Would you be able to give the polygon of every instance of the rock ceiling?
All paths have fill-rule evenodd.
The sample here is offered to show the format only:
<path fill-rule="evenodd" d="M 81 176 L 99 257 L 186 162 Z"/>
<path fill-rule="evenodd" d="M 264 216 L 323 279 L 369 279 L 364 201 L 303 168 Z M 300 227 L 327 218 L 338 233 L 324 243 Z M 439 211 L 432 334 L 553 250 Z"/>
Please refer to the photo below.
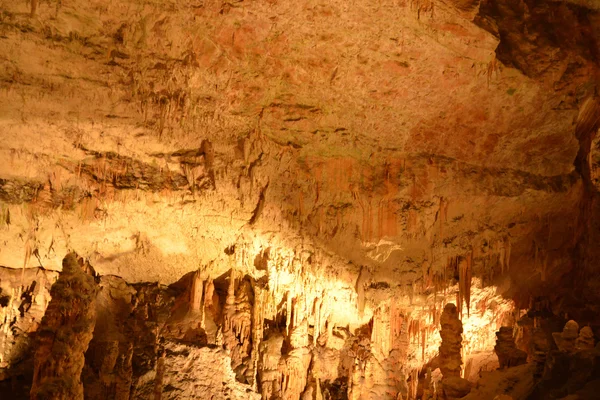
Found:
<path fill-rule="evenodd" d="M 546 1 L 542 0 L 222 1 L 143 1 L 65 0 L 55 3 L 33 1 L 34 13 L 27 2 L 0 1 L 0 264 L 9 268 L 38 267 L 60 271 L 63 257 L 72 250 L 89 259 L 100 276 L 116 275 L 130 282 L 174 283 L 190 271 L 203 270 L 203 279 L 216 279 L 234 268 L 257 279 L 268 277 L 276 306 L 290 290 L 315 300 L 327 287 L 336 293 L 327 301 L 353 305 L 336 311 L 337 319 L 360 327 L 393 295 L 406 307 L 426 304 L 428 297 L 453 286 L 461 302 L 487 305 L 487 285 L 523 307 L 537 294 L 553 292 L 590 253 L 582 249 L 595 214 L 595 187 L 599 162 L 597 141 L 600 40 L 600 13 L 593 0 Z M 457 271 L 458 276 L 445 276 L 448 265 Z M 469 298 L 472 273 L 477 291 Z"/>
<path fill-rule="evenodd" d="M 223 249 L 239 241 L 286 239 L 292 248 L 309 243 L 332 255 L 402 282 L 419 280 L 421 270 L 445 265 L 448 258 L 472 251 L 479 260 L 510 245 L 513 262 L 529 264 L 528 273 L 536 275 L 535 253 L 559 261 L 567 249 L 573 247 L 582 185 L 573 165 L 580 146 L 575 133 L 579 106 L 596 90 L 599 14 L 561 2 L 509 1 L 421 1 L 376 2 L 240 2 L 152 3 L 60 2 L 55 8 L 41 2 L 33 19 L 27 4 L 3 3 L 1 33 L 2 184 L 0 193 L 11 222 L 1 234 L 0 264 L 18 268 L 25 263 L 57 270 L 67 247 L 107 265 L 105 272 L 126 275 L 129 279 L 171 282 L 189 270 L 224 259 Z M 25 257 L 24 244 L 34 256 Z"/>

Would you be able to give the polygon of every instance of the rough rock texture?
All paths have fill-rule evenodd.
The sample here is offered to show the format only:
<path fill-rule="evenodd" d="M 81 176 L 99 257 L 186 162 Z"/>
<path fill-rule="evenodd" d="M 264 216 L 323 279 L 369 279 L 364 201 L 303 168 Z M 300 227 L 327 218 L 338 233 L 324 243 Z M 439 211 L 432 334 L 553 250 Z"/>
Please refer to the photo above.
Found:
<path fill-rule="evenodd" d="M 440 333 L 442 340 L 439 351 L 439 367 L 441 372 L 444 377 L 457 376 L 458 378 L 461 374 L 461 367 L 463 363 L 461 356 L 462 340 L 462 335 L 463 331 L 462 322 L 459 320 L 456 305 L 450 303 L 445 306 L 440 319 L 441 328 Z"/>
<path fill-rule="evenodd" d="M 52 286 L 50 293 L 52 298 L 49 303 L 37 334 L 34 361 L 34 372 L 31 390 L 31 399 L 83 400 L 84 396 L 83 384 L 81 380 L 81 374 L 85 361 L 84 355 L 92 338 L 96 320 L 95 297 L 97 290 L 94 278 L 84 270 L 84 262 L 74 253 L 68 253 L 63 262 L 63 267 L 58 279 Z"/>
<path fill-rule="evenodd" d="M 151 387 L 144 390 L 144 383 L 139 384 L 139 392 L 153 394 L 149 396 L 138 396 L 139 399 L 183 399 L 187 400 L 209 398 L 217 400 L 257 400 L 261 399 L 260 394 L 253 392 L 251 387 L 240 383 L 235 380 L 235 374 L 231 368 L 230 360 L 221 349 L 210 348 L 206 347 L 199 348 L 168 342 L 164 346 L 165 357 L 160 368 L 160 381 L 162 386 L 158 391 L 154 390 L 154 381 L 145 383 Z"/>
<path fill-rule="evenodd" d="M 579 334 L 579 326 L 576 321 L 570 320 L 565 325 L 562 332 L 558 333 L 556 332 L 552 334 L 557 347 L 561 351 L 568 352 L 572 352 L 575 350 L 576 344 Z"/>
<path fill-rule="evenodd" d="M 464 329 L 462 347 L 465 376 L 476 378 L 481 370 L 472 355 L 492 354 L 496 331 L 528 310 L 549 345 L 569 317 L 599 334 L 600 324 L 600 202 L 597 195 L 600 179 L 600 99 L 600 11 L 593 0 L 544 0 L 220 1 L 64 0 L 53 2 L 0 0 L 0 265 L 10 267 L 10 303 L 0 299 L 3 335 L 0 387 L 23 387 L 17 370 L 43 309 L 43 301 L 27 310 L 31 270 L 54 275 L 71 249 L 87 258 L 99 274 L 96 331 L 90 343 L 83 372 L 84 390 L 89 398 L 167 397 L 171 371 L 188 357 L 224 358 L 215 365 L 231 364 L 236 382 L 266 397 L 415 398 L 423 377 L 436 387 L 436 368 L 425 378 L 440 345 L 440 319 L 444 305 L 454 301 Z M 520 349 L 530 347 L 525 329 L 516 340 Z M 169 354 L 165 346 L 189 346 L 182 354 Z M 18 267 L 27 278 L 18 285 L 11 275 Z M 549 349 L 537 345 L 538 367 Z M 194 394 L 194 386 L 185 384 L 175 392 Z M 0 286 L 7 280 L 1 269 Z"/>
<path fill-rule="evenodd" d="M 595 343 L 594 334 L 589 326 L 585 326 L 580 330 L 578 338 L 577 338 L 575 346 L 576 350 L 593 350 Z"/>
<path fill-rule="evenodd" d="M 505 0 L 484 1 L 478 8 L 443 1 L 321 4 L 255 3 L 238 6 L 211 1 L 196 5 L 163 1 L 154 5 L 133 1 L 120 5 L 69 0 L 56 7 L 40 4 L 32 18 L 26 4 L 2 3 L 3 92 L 2 197 L 11 214 L 11 229 L 1 235 L 8 249 L 0 253 L 0 264 L 22 266 L 24 253 L 17 231 L 26 230 L 29 245 L 43 266 L 59 270 L 61 249 L 72 248 L 93 259 L 99 271 L 123 276 L 129 281 L 159 280 L 169 284 L 201 263 L 226 264 L 222 249 L 237 241 L 240 228 L 251 237 L 266 231 L 293 238 L 293 248 L 309 237 L 357 265 L 370 265 L 373 282 L 400 282 L 403 287 L 441 275 L 449 257 L 472 257 L 473 273 L 492 280 L 510 268 L 515 292 L 541 292 L 539 282 L 557 283 L 568 270 L 568 254 L 578 236 L 577 205 L 582 196 L 582 181 L 572 165 L 580 147 L 573 122 L 595 84 L 596 12 L 581 13 L 571 4 L 527 2 L 527 7 Z M 560 35 L 548 38 L 547 28 L 559 22 L 565 26 Z M 36 205 L 27 212 L 20 212 L 23 203 Z"/>
<path fill-rule="evenodd" d="M 547 354 L 550 349 L 550 342 L 547 336 L 543 330 L 538 328 L 536 329 L 532 338 L 530 346 L 530 350 L 532 355 L 532 361 L 536 366 L 536 376 L 541 376 L 543 372 L 547 356 Z"/>
<path fill-rule="evenodd" d="M 499 399 L 503 399 L 503 395 L 515 400 L 520 399 L 527 400 L 534 390 L 535 382 L 533 377 L 533 373 L 535 366 L 531 364 L 526 364 L 517 367 L 483 373 L 482 377 L 479 381 L 476 386 L 467 396 L 463 397 L 464 400 L 494 399 L 498 396 Z"/>
<path fill-rule="evenodd" d="M 577 399 L 590 399 L 597 398 L 598 394 L 597 391 L 590 396 L 590 389 L 597 386 L 598 377 L 600 376 L 600 353 L 596 350 L 587 350 L 575 352 L 558 351 L 554 350 L 549 352 L 542 378 L 531 397 L 533 400 L 542 399 L 559 399 L 568 396 Z"/>
<path fill-rule="evenodd" d="M 449 399 L 462 398 L 470 392 L 471 388 L 471 383 L 461 377 L 462 364 L 463 364 L 461 352 L 462 346 L 462 336 L 463 330 L 462 323 L 459 319 L 456 305 L 449 303 L 445 305 L 440 320 L 441 327 L 440 334 L 442 339 L 437 360 L 437 365 L 442 373 L 441 392 L 444 397 Z"/>
<path fill-rule="evenodd" d="M 35 331 L 38 329 L 50 300 L 50 289 L 58 276 L 58 272 L 41 269 L 30 269 L 24 270 L 1 268 L 0 295 L 0 393 L 12 393 L 14 399 L 29 398 L 29 391 L 33 375 L 33 359 Z"/>
<path fill-rule="evenodd" d="M 527 353 L 517 348 L 514 341 L 513 334 L 513 327 L 501 327 L 499 331 L 496 333 L 497 339 L 496 345 L 494 349 L 498 357 L 500 368 L 514 367 L 526 363 L 527 359 Z"/>

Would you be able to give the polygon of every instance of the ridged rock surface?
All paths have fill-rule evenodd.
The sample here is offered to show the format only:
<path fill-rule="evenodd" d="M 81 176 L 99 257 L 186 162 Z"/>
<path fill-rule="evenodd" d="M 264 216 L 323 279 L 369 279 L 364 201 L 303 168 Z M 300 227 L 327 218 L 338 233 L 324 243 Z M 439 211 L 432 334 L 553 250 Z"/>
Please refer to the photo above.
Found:
<path fill-rule="evenodd" d="M 63 267 L 58 279 L 52 286 L 50 293 L 52 298 L 45 313 L 38 331 L 36 347 L 34 358 L 34 371 L 31 395 L 32 400 L 52 399 L 61 400 L 84 400 L 84 394 L 81 376 L 85 361 L 84 356 L 92 337 L 96 320 L 95 300 L 97 289 L 94 277 L 84 271 L 84 262 L 74 253 L 68 253 L 63 262 Z"/>

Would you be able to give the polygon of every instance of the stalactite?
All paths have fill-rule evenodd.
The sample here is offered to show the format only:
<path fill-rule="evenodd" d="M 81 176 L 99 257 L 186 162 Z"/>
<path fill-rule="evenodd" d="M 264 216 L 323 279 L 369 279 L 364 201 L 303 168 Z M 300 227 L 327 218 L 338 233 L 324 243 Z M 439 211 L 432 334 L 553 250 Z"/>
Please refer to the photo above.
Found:
<path fill-rule="evenodd" d="M 190 307 L 192 311 L 197 312 L 202 309 L 202 304 L 204 288 L 204 282 L 201 276 L 200 271 L 196 271 L 193 276 L 192 283 L 191 296 L 190 303 Z"/>
<path fill-rule="evenodd" d="M 505 268 L 506 254 L 506 250 L 503 244 L 504 243 L 496 242 L 495 247 L 497 248 L 498 258 L 501 268 L 501 274 L 504 274 Z"/>
<path fill-rule="evenodd" d="M 251 364 L 253 371 L 252 384 L 255 390 L 257 386 L 257 378 L 259 355 L 259 346 L 263 339 L 264 315 L 264 307 L 267 294 L 266 290 L 259 285 L 254 285 L 254 305 L 252 315 L 252 341 L 251 360 Z"/>
<path fill-rule="evenodd" d="M 424 364 L 425 361 L 425 354 L 427 339 L 427 328 L 423 328 L 421 332 L 421 342 L 422 350 L 421 359 Z"/>
<path fill-rule="evenodd" d="M 542 282 L 546 282 L 548 263 L 548 255 L 546 251 L 543 252 L 541 271 L 541 278 Z"/>
<path fill-rule="evenodd" d="M 359 316 L 362 316 L 364 312 L 365 302 L 365 285 L 370 275 L 366 267 L 362 266 L 360 271 L 355 287 L 357 294 L 357 305 Z"/>
<path fill-rule="evenodd" d="M 202 306 L 202 316 L 201 327 L 205 330 L 205 322 L 206 310 L 208 309 L 212 310 L 213 314 L 216 314 L 214 307 L 216 306 L 214 301 L 215 291 L 214 284 L 212 279 L 209 279 L 204 282 L 204 300 Z M 215 302 L 218 304 L 218 301 Z"/>
<path fill-rule="evenodd" d="M 510 239 L 507 235 L 504 239 L 505 256 L 505 260 L 504 263 L 506 267 L 507 271 L 510 267 L 511 248 L 511 244 Z"/>
<path fill-rule="evenodd" d="M 465 258 L 461 257 L 458 264 L 459 280 L 459 293 L 458 306 L 459 312 L 462 318 L 463 301 L 467 308 L 468 316 L 470 313 L 470 301 L 471 291 L 472 269 L 472 252 Z"/>
<path fill-rule="evenodd" d="M 440 198 L 440 203 L 438 213 L 439 213 L 438 218 L 440 226 L 440 239 L 442 242 L 444 237 L 443 233 L 443 229 L 444 223 L 448 222 L 447 221 L 448 205 L 449 205 L 447 200 L 443 197 Z"/>
<path fill-rule="evenodd" d="M 318 296 L 315 300 L 314 307 L 314 324 L 313 341 L 313 345 L 316 346 L 317 342 L 317 340 L 320 334 L 321 324 L 321 314 L 322 300 L 322 296 Z"/>
<path fill-rule="evenodd" d="M 293 298 L 292 293 L 288 291 L 286 301 L 286 335 L 290 335 L 289 329 L 291 324 L 292 318 L 292 304 Z"/>

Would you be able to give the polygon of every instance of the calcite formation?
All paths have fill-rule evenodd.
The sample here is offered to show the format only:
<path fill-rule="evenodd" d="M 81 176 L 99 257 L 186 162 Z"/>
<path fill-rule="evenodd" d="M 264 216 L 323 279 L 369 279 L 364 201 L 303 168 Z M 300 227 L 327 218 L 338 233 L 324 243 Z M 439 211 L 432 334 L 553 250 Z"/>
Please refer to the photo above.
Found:
<path fill-rule="evenodd" d="M 527 353 L 517 348 L 513 336 L 513 327 L 501 327 L 499 331 L 496 333 L 497 339 L 496 345 L 494 349 L 498 357 L 500 368 L 504 368 L 517 366 L 526 363 L 527 359 Z"/>
<path fill-rule="evenodd" d="M 576 343 L 579 336 L 579 326 L 577 322 L 573 320 L 569 320 L 565 325 L 562 332 L 556 332 L 552 333 L 553 338 L 559 350 L 566 352 L 571 352 L 575 350 Z"/>
<path fill-rule="evenodd" d="M 594 335 L 592 329 L 588 326 L 584 326 L 580 331 L 577 339 L 575 345 L 575 350 L 590 350 L 594 349 L 595 343 Z"/>
<path fill-rule="evenodd" d="M 449 303 L 445 306 L 441 315 L 440 322 L 441 327 L 440 334 L 442 340 L 439 351 L 439 367 L 441 372 L 444 377 L 449 377 L 451 376 L 460 377 L 461 373 L 462 360 L 461 355 L 463 326 L 458 317 L 458 312 L 455 304 Z"/>
<path fill-rule="evenodd" d="M 0 0 L 0 398 L 30 398 L 58 374 L 73 385 L 56 387 L 73 398 L 106 399 L 242 398 L 323 400 L 459 397 L 473 387 L 470 398 L 491 399 L 501 394 L 532 400 L 582 395 L 595 367 L 592 350 L 600 328 L 600 201 L 600 8 L 591 0 L 313 0 L 225 1 L 63 0 L 56 2 Z M 80 277 L 95 289 L 51 294 L 51 285 L 64 288 L 62 259 L 73 250 L 85 259 Z M 55 304 L 88 294 L 67 308 L 78 315 L 77 329 L 60 326 Z M 562 377 L 557 360 L 568 362 L 572 379 L 559 388 L 545 385 L 544 377 Z M 50 328 L 75 339 L 51 352 L 44 317 Z M 587 328 L 564 327 L 565 315 Z M 524 359 L 522 349 L 534 364 L 512 367 Z M 513 337 L 502 326 L 515 326 Z"/>
<path fill-rule="evenodd" d="M 542 329 L 538 327 L 534 332 L 531 342 L 530 346 L 530 350 L 532 361 L 536 367 L 536 375 L 541 376 L 543 372 L 547 356 L 547 354 L 550 349 L 550 342 L 547 333 Z"/>
<path fill-rule="evenodd" d="M 69 253 L 63 261 L 63 268 L 57 280 L 52 286 L 50 293 L 52 298 L 49 303 L 37 335 L 36 351 L 34 357 L 34 371 L 31 395 L 31 400 L 46 399 L 63 399 L 84 400 L 84 388 L 81 379 L 81 375 L 85 362 L 85 354 L 92 338 L 96 320 L 95 300 L 97 289 L 94 277 L 85 271 L 83 261 L 74 253 Z"/>
<path fill-rule="evenodd" d="M 471 389 L 471 383 L 461 377 L 462 364 L 463 364 L 461 351 L 462 347 L 462 338 L 463 328 L 462 323 L 458 317 L 458 311 L 456 305 L 451 302 L 445 305 L 440 318 L 440 323 L 441 327 L 440 334 L 442 341 L 439 350 L 439 355 L 435 364 L 440 370 L 442 374 L 441 391 L 443 398 L 451 399 L 463 397 L 469 393 Z"/>

